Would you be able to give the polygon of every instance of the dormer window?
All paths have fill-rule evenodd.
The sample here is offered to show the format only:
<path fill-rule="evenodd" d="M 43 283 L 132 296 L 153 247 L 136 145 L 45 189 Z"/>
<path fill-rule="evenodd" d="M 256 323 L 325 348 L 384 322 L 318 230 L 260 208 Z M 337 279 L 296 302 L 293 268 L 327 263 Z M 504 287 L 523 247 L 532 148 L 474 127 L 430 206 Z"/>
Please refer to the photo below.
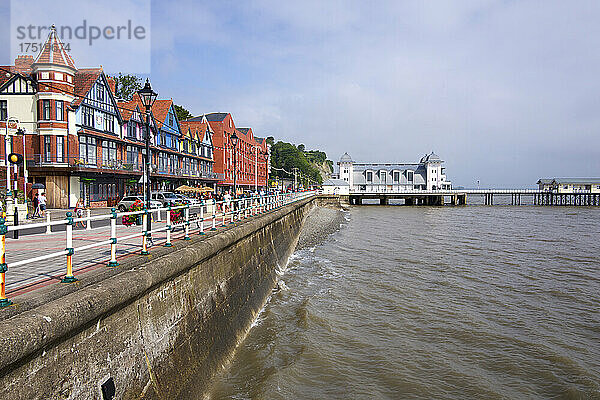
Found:
<path fill-rule="evenodd" d="M 373 172 L 371 171 L 367 171 L 366 174 L 366 180 L 368 183 L 372 183 L 373 179 Z"/>
<path fill-rule="evenodd" d="M 387 178 L 387 172 L 385 171 L 380 171 L 380 173 L 379 174 L 381 183 L 384 183 L 385 185 Z"/>
<path fill-rule="evenodd" d="M 410 171 L 406 171 L 406 174 L 408 183 L 412 183 L 413 181 L 414 176 L 414 172 L 409 170 Z"/>
<path fill-rule="evenodd" d="M 395 183 L 399 183 L 400 179 L 400 172 L 398 171 L 393 171 L 393 182 Z"/>

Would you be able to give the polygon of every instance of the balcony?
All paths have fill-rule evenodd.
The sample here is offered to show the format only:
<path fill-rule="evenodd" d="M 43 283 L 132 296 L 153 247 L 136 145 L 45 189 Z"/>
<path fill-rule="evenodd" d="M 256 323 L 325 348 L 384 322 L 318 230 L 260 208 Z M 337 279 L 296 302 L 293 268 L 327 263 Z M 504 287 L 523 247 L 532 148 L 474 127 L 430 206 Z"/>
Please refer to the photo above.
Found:
<path fill-rule="evenodd" d="M 120 171 L 141 172 L 143 168 L 143 164 L 135 164 L 123 162 L 122 160 L 101 160 L 97 158 L 87 160 L 76 157 L 68 157 L 46 156 L 42 154 L 27 155 L 27 167 L 62 168 L 67 168 L 76 170 L 93 169 Z"/>

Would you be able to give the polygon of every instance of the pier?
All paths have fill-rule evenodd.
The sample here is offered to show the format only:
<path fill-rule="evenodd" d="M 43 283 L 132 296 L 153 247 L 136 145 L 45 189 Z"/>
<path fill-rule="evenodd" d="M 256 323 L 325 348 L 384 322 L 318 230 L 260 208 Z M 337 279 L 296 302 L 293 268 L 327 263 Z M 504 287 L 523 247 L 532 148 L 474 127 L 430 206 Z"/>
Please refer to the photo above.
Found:
<path fill-rule="evenodd" d="M 387 191 L 354 191 L 347 194 L 348 203 L 352 205 L 362 205 L 367 204 L 364 200 L 378 200 L 378 205 L 389 205 L 391 200 L 403 200 L 406 206 L 420 206 L 467 205 L 467 198 L 480 197 L 484 205 L 526 205 L 549 206 L 600 206 L 600 192 L 585 191 L 568 193 L 562 193 L 531 189 L 467 189 L 465 190 L 433 190 L 429 191 L 421 190 L 395 192 Z M 497 201 L 500 197 L 505 201 L 501 203 Z"/>

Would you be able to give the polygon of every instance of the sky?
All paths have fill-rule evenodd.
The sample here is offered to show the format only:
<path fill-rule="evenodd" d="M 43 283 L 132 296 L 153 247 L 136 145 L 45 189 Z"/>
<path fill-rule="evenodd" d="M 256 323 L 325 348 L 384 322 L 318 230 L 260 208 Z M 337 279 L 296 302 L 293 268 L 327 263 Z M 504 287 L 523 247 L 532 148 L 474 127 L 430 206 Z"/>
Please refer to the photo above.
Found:
<path fill-rule="evenodd" d="M 541 177 L 600 177 L 600 23 L 600 1 L 371 1 L 335 0 L 273 1 L 182 1 L 153 1 L 150 6 L 151 34 L 150 80 L 161 98 L 170 98 L 196 115 L 208 112 L 231 112 L 238 127 L 251 126 L 256 136 L 268 136 L 324 151 L 336 163 L 345 151 L 357 162 L 416 162 L 426 153 L 434 151 L 446 162 L 447 176 L 455 186 L 475 187 L 478 179 L 483 187 L 531 187 Z M 5 43 L 0 43 L 0 62 L 11 62 Z M 10 18 L 8 1 L 1 0 L 0 18 Z M 10 33 L 5 26 L 0 28 L 2 36 Z M 78 54 L 71 53 L 79 68 L 78 58 Z"/>

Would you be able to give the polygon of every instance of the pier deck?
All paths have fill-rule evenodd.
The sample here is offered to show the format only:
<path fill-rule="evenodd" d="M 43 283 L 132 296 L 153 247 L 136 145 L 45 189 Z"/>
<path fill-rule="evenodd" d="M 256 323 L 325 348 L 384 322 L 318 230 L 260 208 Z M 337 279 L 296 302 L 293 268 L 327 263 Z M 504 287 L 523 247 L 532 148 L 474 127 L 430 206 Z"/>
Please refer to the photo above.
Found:
<path fill-rule="evenodd" d="M 464 190 L 446 190 L 424 191 L 420 190 L 397 192 L 386 191 L 372 192 L 360 191 L 350 192 L 347 196 L 349 204 L 356 205 L 362 205 L 364 200 L 379 200 L 379 205 L 388 205 L 391 200 L 403 200 L 405 205 L 467 205 L 467 197 L 481 196 L 484 205 L 494 205 L 497 197 L 510 197 L 510 205 L 525 205 L 558 206 L 562 205 L 577 206 L 600 206 L 600 192 L 593 192 L 587 191 L 567 193 L 552 192 L 533 189 L 466 189 Z"/>

